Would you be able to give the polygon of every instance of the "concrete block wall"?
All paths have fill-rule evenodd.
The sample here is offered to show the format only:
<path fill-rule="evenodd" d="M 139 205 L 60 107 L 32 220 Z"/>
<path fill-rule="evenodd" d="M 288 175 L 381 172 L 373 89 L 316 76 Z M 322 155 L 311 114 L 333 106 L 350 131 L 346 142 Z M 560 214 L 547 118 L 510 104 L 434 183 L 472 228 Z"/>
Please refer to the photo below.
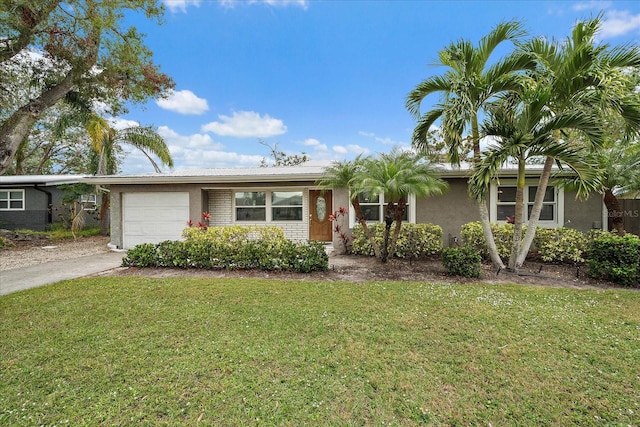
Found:
<path fill-rule="evenodd" d="M 253 225 L 257 226 L 274 225 L 283 229 L 286 237 L 291 240 L 300 241 L 304 241 L 308 239 L 309 220 L 308 205 L 309 195 L 307 190 L 303 191 L 303 208 L 302 221 L 279 221 L 257 222 L 235 222 L 233 211 L 233 190 L 229 189 L 217 189 L 208 191 L 209 205 L 209 211 L 211 215 L 210 226 L 243 225 Z"/>
<path fill-rule="evenodd" d="M 208 195 L 209 202 L 208 205 L 208 210 L 211 216 L 211 218 L 209 222 L 210 226 L 224 226 L 233 224 L 233 202 L 232 198 L 233 194 L 232 190 L 228 189 L 220 189 L 218 190 L 209 190 Z"/>

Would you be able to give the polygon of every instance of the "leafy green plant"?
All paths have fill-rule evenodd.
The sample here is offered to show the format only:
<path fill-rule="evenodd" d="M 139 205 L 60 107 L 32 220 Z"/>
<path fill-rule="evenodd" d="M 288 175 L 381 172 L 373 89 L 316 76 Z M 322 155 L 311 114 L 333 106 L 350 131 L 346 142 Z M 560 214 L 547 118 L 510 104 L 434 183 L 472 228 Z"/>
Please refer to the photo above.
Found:
<path fill-rule="evenodd" d="M 5 237 L 0 236 L 0 248 L 9 247 L 15 246 L 9 240 L 4 238 Z"/>
<path fill-rule="evenodd" d="M 149 243 L 140 244 L 127 251 L 127 255 L 122 259 L 122 266 L 143 267 L 149 267 L 158 265 L 158 258 L 155 244 Z"/>
<path fill-rule="evenodd" d="M 345 254 L 350 254 L 352 251 L 352 235 L 348 232 L 347 228 L 347 219 L 348 209 L 342 206 L 329 216 L 329 220 L 333 223 L 333 233 L 339 237 Z"/>
<path fill-rule="evenodd" d="M 460 247 L 450 247 L 442 249 L 442 261 L 443 265 L 450 274 L 466 277 L 479 277 L 481 272 L 481 266 L 482 258 L 480 254 L 475 248 L 468 246 L 464 246 Z"/>
<path fill-rule="evenodd" d="M 422 258 L 438 254 L 442 248 L 442 227 L 432 224 L 421 224 L 403 223 L 401 229 L 398 239 L 394 256 L 405 259 L 411 259 Z M 374 251 L 362 227 L 358 224 L 354 226 L 352 233 L 353 235 L 352 254 L 374 256 Z M 369 224 L 370 230 L 378 244 L 381 246 L 384 238 L 384 232 L 385 224 L 381 223 Z"/>
<path fill-rule="evenodd" d="M 164 241 L 155 245 L 143 244 L 131 249 L 123 261 L 123 266 L 222 269 L 235 270 L 239 269 L 282 270 L 307 273 L 314 271 L 323 271 L 328 269 L 328 257 L 323 245 L 318 242 L 293 242 L 285 238 L 282 229 L 274 226 L 267 227 L 251 226 L 232 226 L 228 227 L 192 227 L 184 230 L 185 241 Z"/>
<path fill-rule="evenodd" d="M 462 243 L 466 246 L 472 247 L 482 255 L 486 260 L 490 257 L 483 233 L 481 222 L 472 222 L 462 225 L 461 232 Z M 498 253 L 502 259 L 508 259 L 511 252 L 511 246 L 513 238 L 513 224 L 507 223 L 503 224 L 491 223 L 491 226 L 495 241 Z M 527 230 L 523 225 L 523 233 Z"/>
<path fill-rule="evenodd" d="M 543 228 L 539 227 L 534 238 L 534 244 L 543 261 L 548 262 L 560 263 L 567 262 L 584 262 L 582 255 L 587 241 L 587 236 L 583 233 L 574 229 L 562 227 L 563 228 Z"/>
<path fill-rule="evenodd" d="M 583 262 L 583 251 L 588 241 L 603 232 L 594 231 L 587 234 L 568 228 L 548 228 L 538 227 L 535 237 L 534 246 L 539 253 L 543 261 L 556 263 L 571 262 Z M 472 222 L 462 225 L 461 235 L 463 244 L 475 248 L 486 260 L 489 256 L 480 222 Z M 507 223 L 503 224 L 491 223 L 492 228 L 498 252 L 503 259 L 509 258 L 511 251 L 511 245 L 513 238 L 513 224 Z M 526 226 L 523 226 L 524 232 L 526 232 Z"/>
<path fill-rule="evenodd" d="M 79 237 L 87 237 L 100 235 L 100 227 L 88 227 L 78 231 L 74 234 L 71 230 L 64 228 L 64 224 L 56 223 L 55 224 L 50 231 L 37 231 L 26 229 L 19 229 L 14 231 L 17 233 L 45 237 L 55 241 L 56 240 L 73 239 Z"/>
<path fill-rule="evenodd" d="M 615 234 L 609 234 L 594 239 L 589 243 L 587 248 L 588 254 L 588 273 L 591 277 L 605 279 L 626 286 L 637 286 L 640 282 L 640 237 L 630 234 L 623 236 L 619 236 Z"/>

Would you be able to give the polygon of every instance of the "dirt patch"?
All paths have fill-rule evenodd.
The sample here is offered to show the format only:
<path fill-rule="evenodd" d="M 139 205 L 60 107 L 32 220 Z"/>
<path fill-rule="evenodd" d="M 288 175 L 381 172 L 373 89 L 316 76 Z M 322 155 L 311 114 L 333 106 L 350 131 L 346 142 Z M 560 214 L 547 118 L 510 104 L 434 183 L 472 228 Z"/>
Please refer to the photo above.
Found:
<path fill-rule="evenodd" d="M 45 236 L 36 236 L 29 238 L 21 237 L 17 239 L 9 239 L 11 246 L 0 248 L 0 271 L 40 264 L 51 261 L 57 261 L 108 252 L 109 237 L 102 236 L 82 237 L 75 239 L 53 240 Z"/>

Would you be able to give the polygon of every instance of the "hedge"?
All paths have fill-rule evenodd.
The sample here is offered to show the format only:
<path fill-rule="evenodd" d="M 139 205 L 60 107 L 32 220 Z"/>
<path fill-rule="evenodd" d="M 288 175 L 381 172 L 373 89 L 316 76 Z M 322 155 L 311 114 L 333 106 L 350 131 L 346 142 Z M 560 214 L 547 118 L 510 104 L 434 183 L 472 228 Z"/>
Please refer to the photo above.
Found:
<path fill-rule="evenodd" d="M 423 224 L 403 223 L 401 226 L 401 231 L 398 239 L 394 256 L 399 258 L 408 259 L 413 259 L 422 258 L 438 254 L 442 248 L 442 227 L 432 224 Z M 354 226 L 352 233 L 353 238 L 352 253 L 356 255 L 362 255 L 373 256 L 374 252 L 368 238 L 367 238 L 361 225 L 358 224 Z M 382 247 L 384 239 L 384 232 L 385 224 L 381 223 L 367 224 L 379 246 Z M 395 224 L 390 232 L 393 233 Z"/>
<path fill-rule="evenodd" d="M 584 262 L 584 253 L 589 242 L 598 237 L 612 234 L 601 230 L 592 230 L 586 233 L 570 228 L 548 228 L 538 227 L 531 250 L 537 251 L 543 261 L 553 263 L 567 263 Z M 480 221 L 463 224 L 461 234 L 463 245 L 472 247 L 488 260 L 489 256 Z M 513 224 L 491 224 L 498 252 L 504 261 L 510 257 L 513 235 Z M 523 228 L 523 238 L 526 231 L 526 224 Z"/>
<path fill-rule="evenodd" d="M 596 278 L 609 280 L 615 283 L 627 286 L 638 286 L 640 283 L 640 237 L 630 234 L 624 236 L 620 236 L 613 234 L 608 234 L 596 238 L 589 242 L 587 249 L 589 256 L 587 262 L 589 276 Z"/>
<path fill-rule="evenodd" d="M 184 241 L 166 241 L 155 244 L 145 244 L 139 245 L 128 251 L 127 255 L 123 260 L 123 266 L 150 267 L 199 268 L 206 269 L 241 269 L 280 270 L 306 273 L 316 271 L 326 271 L 328 267 L 328 258 L 323 244 L 318 242 L 294 242 L 285 238 L 282 230 L 276 227 L 238 226 L 212 227 L 207 229 L 189 228 L 183 232 Z"/>

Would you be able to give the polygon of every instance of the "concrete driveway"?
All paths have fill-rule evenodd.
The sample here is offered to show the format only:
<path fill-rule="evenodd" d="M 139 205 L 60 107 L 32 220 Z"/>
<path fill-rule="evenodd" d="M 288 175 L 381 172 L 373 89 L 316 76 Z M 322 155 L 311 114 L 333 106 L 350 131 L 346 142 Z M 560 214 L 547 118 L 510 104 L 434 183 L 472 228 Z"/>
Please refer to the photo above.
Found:
<path fill-rule="evenodd" d="M 126 252 L 111 251 L 106 253 L 73 258 L 61 261 L 53 261 L 26 267 L 22 267 L 4 271 L 0 271 L 0 295 L 4 295 L 18 291 L 46 285 L 60 281 L 82 277 L 110 270 L 119 267 Z"/>

